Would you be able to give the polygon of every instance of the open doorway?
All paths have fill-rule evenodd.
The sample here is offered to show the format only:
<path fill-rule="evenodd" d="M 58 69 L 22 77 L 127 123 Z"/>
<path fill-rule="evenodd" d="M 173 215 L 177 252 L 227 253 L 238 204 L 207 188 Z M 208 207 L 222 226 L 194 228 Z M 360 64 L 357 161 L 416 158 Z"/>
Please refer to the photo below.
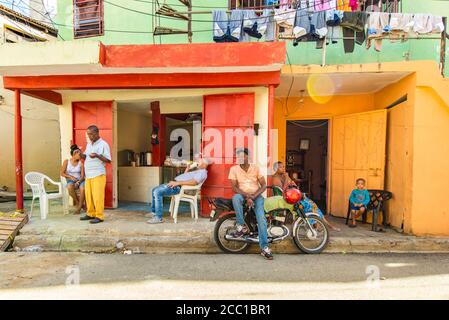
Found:
<path fill-rule="evenodd" d="M 314 200 L 323 212 L 327 212 L 327 206 L 328 158 L 328 141 L 329 131 L 328 120 L 300 120 L 296 121 L 287 121 L 286 160 L 286 169 L 290 176 L 311 199 Z"/>
<path fill-rule="evenodd" d="M 152 202 L 151 195 L 152 189 L 160 185 L 174 180 L 176 176 L 183 173 L 188 165 L 194 158 L 194 151 L 198 149 L 201 139 L 202 97 L 186 98 L 167 98 L 158 100 L 163 121 L 160 125 L 162 129 L 159 133 L 157 140 L 152 138 L 154 131 L 153 112 L 151 108 L 151 100 L 117 101 L 117 119 L 116 130 L 117 138 L 118 208 L 128 211 L 149 211 L 148 204 Z M 163 145 L 161 153 L 164 160 L 162 163 L 156 163 L 154 153 L 155 145 Z M 190 207 L 183 203 L 178 212 L 190 212 Z M 164 210 L 168 211 L 170 200 L 168 196 L 164 201 Z M 180 113 L 185 109 L 187 113 Z"/>

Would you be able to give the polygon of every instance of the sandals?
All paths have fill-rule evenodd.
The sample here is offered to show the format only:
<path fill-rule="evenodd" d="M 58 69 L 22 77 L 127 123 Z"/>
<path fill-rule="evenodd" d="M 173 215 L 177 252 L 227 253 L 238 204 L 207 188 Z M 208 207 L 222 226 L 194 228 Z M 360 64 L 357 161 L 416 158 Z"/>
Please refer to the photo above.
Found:
<path fill-rule="evenodd" d="M 353 222 L 351 222 L 348 226 L 351 228 L 356 228 L 357 226 L 357 224 Z"/>

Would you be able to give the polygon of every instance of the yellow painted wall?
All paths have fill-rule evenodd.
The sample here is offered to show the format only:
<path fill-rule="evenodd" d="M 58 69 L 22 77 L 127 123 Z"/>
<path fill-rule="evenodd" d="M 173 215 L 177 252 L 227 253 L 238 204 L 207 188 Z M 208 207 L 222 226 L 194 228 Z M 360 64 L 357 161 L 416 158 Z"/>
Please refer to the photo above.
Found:
<path fill-rule="evenodd" d="M 137 152 L 142 152 L 151 150 L 151 138 L 152 118 L 148 115 L 144 115 L 140 113 L 121 110 L 119 105 L 117 117 L 117 132 L 118 136 L 117 140 L 118 147 L 118 151 L 126 150 L 128 149 Z"/>
<path fill-rule="evenodd" d="M 277 99 L 276 108 L 275 127 L 279 129 L 279 151 L 281 155 L 281 161 L 285 161 L 285 149 L 286 135 L 285 128 L 287 120 L 330 119 L 335 116 L 364 112 L 380 109 L 384 109 L 404 95 L 408 94 L 408 101 L 388 111 L 387 136 L 385 188 L 393 193 L 394 198 L 388 202 L 389 220 L 392 226 L 399 228 L 403 227 L 406 232 L 411 232 L 412 181 L 413 175 L 412 167 L 413 151 L 413 119 L 414 91 L 416 84 L 416 76 L 413 74 L 400 81 L 385 88 L 374 94 L 347 96 L 334 96 L 325 104 L 316 103 L 311 97 L 304 98 L 304 104 L 299 104 L 299 97 L 292 97 L 288 99 L 289 112 L 286 116 L 286 99 Z M 404 226 L 401 225 L 405 221 Z"/>
<path fill-rule="evenodd" d="M 449 210 L 446 205 L 447 193 L 449 186 L 449 105 L 449 79 L 443 79 L 435 63 L 427 61 L 339 66 L 331 66 L 323 68 L 316 66 L 309 67 L 295 66 L 285 69 L 282 73 L 322 73 L 367 72 L 411 72 L 409 76 L 394 84 L 388 86 L 376 93 L 363 96 L 341 97 L 334 97 L 326 104 L 320 105 L 306 98 L 303 107 L 298 105 L 299 97 L 290 97 L 289 102 L 290 115 L 285 115 L 285 99 L 276 99 L 275 127 L 279 129 L 279 150 L 282 160 L 285 161 L 285 120 L 290 119 L 294 120 L 313 119 L 326 119 L 338 114 L 353 113 L 385 108 L 407 93 L 408 101 L 388 110 L 385 188 L 393 192 L 394 198 L 388 202 L 391 224 L 396 227 L 402 227 L 406 233 L 434 236 L 449 235 Z M 347 107 L 348 103 L 354 107 Z"/>
<path fill-rule="evenodd" d="M 31 171 L 37 171 L 43 173 L 58 181 L 61 162 L 60 141 L 60 131 L 58 119 L 58 110 L 57 106 L 35 99 L 27 97 L 22 95 L 23 138 L 23 163 L 24 173 Z M 0 106 L 0 186 L 7 186 L 10 191 L 15 190 L 15 168 L 14 145 L 14 106 L 15 102 L 13 92 L 9 90 L 0 89 L 0 95 L 5 98 L 4 104 Z M 3 81 L 0 76 L 0 88 L 3 88 Z M 25 183 L 25 189 L 29 188 Z"/>
<path fill-rule="evenodd" d="M 395 228 L 403 228 L 406 233 L 411 231 L 411 212 L 413 200 L 412 194 L 413 188 L 412 184 L 413 178 L 413 123 L 414 119 L 413 112 L 415 95 L 416 79 L 416 74 L 412 74 L 404 79 L 381 90 L 374 95 L 376 108 L 385 108 L 406 94 L 408 100 L 388 110 L 387 125 L 386 171 L 385 172 L 385 189 L 393 193 L 393 198 L 387 202 L 387 208 L 389 216 L 388 220 Z"/>
<path fill-rule="evenodd" d="M 286 98 L 276 98 L 275 107 L 275 115 L 274 128 L 278 129 L 279 140 L 278 143 L 280 161 L 285 162 L 286 140 L 286 120 L 330 119 L 335 116 L 363 112 L 374 110 L 374 96 L 371 94 L 362 94 L 364 95 L 342 96 L 334 96 L 325 104 L 316 103 L 311 97 L 305 97 L 303 103 L 300 103 L 300 97 L 288 97 L 288 105 Z"/>
<path fill-rule="evenodd" d="M 410 230 L 413 234 L 422 235 L 449 235 L 449 209 L 447 205 L 449 183 L 449 106 L 439 95 L 449 96 L 449 83 L 445 81 L 446 90 L 438 93 L 431 87 L 421 86 L 416 87 L 416 100 L 414 110 L 414 135 L 413 188 L 413 198 L 411 224 Z"/>

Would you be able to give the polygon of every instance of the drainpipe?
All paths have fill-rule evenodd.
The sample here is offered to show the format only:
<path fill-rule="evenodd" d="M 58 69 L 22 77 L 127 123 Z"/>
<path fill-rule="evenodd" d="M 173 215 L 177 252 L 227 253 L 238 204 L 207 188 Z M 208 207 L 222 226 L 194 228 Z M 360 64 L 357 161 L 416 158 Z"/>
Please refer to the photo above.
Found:
<path fill-rule="evenodd" d="M 446 47 L 448 35 L 447 30 L 447 17 L 443 17 L 444 30 L 442 33 L 440 47 L 440 68 L 443 78 L 445 77 L 445 73 L 446 55 Z"/>
<path fill-rule="evenodd" d="M 22 128 L 21 105 L 21 94 L 20 89 L 15 89 L 15 163 L 16 185 L 16 212 L 24 212 L 23 187 L 23 175 L 22 152 Z"/>

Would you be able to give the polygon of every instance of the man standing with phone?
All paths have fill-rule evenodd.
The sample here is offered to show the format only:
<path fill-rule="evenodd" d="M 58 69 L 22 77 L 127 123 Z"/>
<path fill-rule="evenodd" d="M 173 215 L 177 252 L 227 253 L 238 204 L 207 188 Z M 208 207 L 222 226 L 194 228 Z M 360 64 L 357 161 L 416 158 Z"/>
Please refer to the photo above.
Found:
<path fill-rule="evenodd" d="M 90 141 L 87 145 L 85 152 L 82 156 L 85 160 L 84 166 L 85 170 L 85 191 L 87 211 L 85 216 L 81 217 L 80 220 L 90 220 L 91 225 L 92 224 L 100 223 L 104 221 L 104 208 L 106 179 L 106 164 L 111 163 L 110 148 L 106 141 L 100 138 L 98 126 L 92 125 L 87 128 L 87 135 Z"/>

